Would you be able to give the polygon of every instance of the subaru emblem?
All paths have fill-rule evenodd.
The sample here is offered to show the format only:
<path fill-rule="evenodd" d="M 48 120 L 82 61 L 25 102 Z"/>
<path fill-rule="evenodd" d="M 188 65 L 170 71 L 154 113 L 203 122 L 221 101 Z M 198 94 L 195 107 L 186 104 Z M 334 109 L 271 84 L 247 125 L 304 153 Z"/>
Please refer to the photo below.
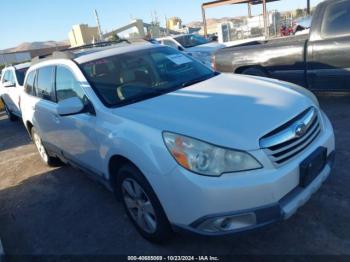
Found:
<path fill-rule="evenodd" d="M 305 134 L 307 130 L 307 126 L 303 123 L 301 123 L 297 125 L 295 129 L 295 136 L 298 137 L 302 137 L 304 134 L 305 136 Z"/>

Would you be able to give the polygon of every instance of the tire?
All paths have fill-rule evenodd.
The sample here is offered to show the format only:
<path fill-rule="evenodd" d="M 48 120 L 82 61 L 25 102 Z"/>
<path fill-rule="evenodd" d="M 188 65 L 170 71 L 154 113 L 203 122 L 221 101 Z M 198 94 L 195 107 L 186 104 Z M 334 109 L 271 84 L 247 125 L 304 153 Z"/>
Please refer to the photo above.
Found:
<path fill-rule="evenodd" d="M 8 107 L 7 107 L 6 103 L 3 102 L 6 114 L 7 114 L 8 118 L 11 122 L 17 121 L 18 119 L 18 117 L 12 113 Z"/>
<path fill-rule="evenodd" d="M 41 138 L 34 127 L 32 127 L 31 132 L 32 139 L 39 153 L 41 160 L 47 165 L 51 167 L 55 167 L 61 165 L 62 163 L 58 158 L 50 156 L 47 152 L 47 151 L 42 142 Z"/>
<path fill-rule="evenodd" d="M 268 76 L 264 70 L 256 67 L 252 67 L 245 69 L 242 73 L 242 74 L 256 76 L 264 77 L 268 77 Z"/>
<path fill-rule="evenodd" d="M 162 207 L 157 197 L 152 188 L 144 176 L 136 167 L 131 164 L 124 164 L 117 172 L 117 178 L 116 189 L 120 197 L 126 212 L 128 216 L 140 234 L 149 241 L 160 244 L 164 243 L 173 236 L 173 231 Z"/>

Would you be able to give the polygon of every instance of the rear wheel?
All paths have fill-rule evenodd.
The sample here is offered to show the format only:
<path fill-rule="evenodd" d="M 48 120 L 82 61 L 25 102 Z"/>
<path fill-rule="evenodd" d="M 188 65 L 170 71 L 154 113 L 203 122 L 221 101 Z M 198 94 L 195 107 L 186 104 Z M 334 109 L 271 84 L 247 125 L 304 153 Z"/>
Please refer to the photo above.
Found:
<path fill-rule="evenodd" d="M 62 163 L 60 161 L 58 158 L 52 157 L 47 153 L 47 151 L 44 146 L 41 138 L 34 127 L 31 129 L 31 133 L 33 141 L 37 149 L 42 160 L 46 165 L 51 166 L 56 166 Z"/>
<path fill-rule="evenodd" d="M 169 222 L 156 195 L 148 182 L 137 168 L 130 164 L 126 164 L 118 170 L 117 179 L 117 190 L 119 191 L 123 204 L 128 215 L 138 231 L 143 237 L 152 242 L 161 243 L 171 238 L 173 233 Z"/>
<path fill-rule="evenodd" d="M 6 104 L 7 103 L 3 103 L 4 105 L 5 111 L 10 121 L 14 121 L 18 120 L 18 117 L 12 113 Z"/>
<path fill-rule="evenodd" d="M 268 77 L 266 73 L 263 69 L 256 67 L 251 67 L 249 68 L 248 68 L 241 72 L 243 73 L 241 74 L 256 76 L 264 77 Z"/>

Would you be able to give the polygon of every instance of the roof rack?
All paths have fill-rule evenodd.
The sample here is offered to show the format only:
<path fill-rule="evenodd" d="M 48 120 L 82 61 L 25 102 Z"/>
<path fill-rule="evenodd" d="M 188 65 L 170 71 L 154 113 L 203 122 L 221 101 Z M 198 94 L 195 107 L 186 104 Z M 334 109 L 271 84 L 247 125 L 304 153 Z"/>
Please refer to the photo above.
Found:
<path fill-rule="evenodd" d="M 51 54 L 34 57 L 31 61 L 32 65 L 33 65 L 40 62 L 47 60 L 54 59 L 72 59 L 74 58 L 74 54 L 68 51 L 55 51 Z"/>
<path fill-rule="evenodd" d="M 75 58 L 75 53 L 74 55 L 73 51 L 80 50 L 89 49 L 87 48 L 103 47 L 121 43 L 124 42 L 131 44 L 130 43 L 129 41 L 125 39 L 120 39 L 122 40 L 114 41 L 107 41 L 90 44 L 85 45 L 71 48 L 64 49 L 60 51 L 55 51 L 51 54 L 43 55 L 32 58 L 31 62 L 32 64 L 33 65 L 46 60 L 55 59 L 70 59 L 70 60 Z"/>
<path fill-rule="evenodd" d="M 119 39 L 121 40 L 113 41 L 106 41 L 89 44 L 76 47 L 68 48 L 61 51 L 72 51 L 84 49 L 91 48 L 99 47 L 103 47 L 112 45 L 117 44 L 124 42 L 131 44 L 131 42 L 129 40 L 125 39 Z"/>

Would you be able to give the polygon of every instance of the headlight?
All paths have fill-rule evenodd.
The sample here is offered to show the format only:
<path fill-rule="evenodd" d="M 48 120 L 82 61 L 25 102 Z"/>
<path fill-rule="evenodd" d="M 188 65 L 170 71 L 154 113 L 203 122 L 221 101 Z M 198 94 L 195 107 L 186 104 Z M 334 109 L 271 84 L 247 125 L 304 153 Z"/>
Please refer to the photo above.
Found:
<path fill-rule="evenodd" d="M 219 176 L 225 173 L 250 170 L 262 168 L 262 166 L 256 159 L 246 152 L 238 151 L 215 146 L 199 140 L 184 136 L 168 132 L 164 132 L 163 137 L 167 148 L 179 165 L 191 171 L 202 175 L 213 176 Z"/>

